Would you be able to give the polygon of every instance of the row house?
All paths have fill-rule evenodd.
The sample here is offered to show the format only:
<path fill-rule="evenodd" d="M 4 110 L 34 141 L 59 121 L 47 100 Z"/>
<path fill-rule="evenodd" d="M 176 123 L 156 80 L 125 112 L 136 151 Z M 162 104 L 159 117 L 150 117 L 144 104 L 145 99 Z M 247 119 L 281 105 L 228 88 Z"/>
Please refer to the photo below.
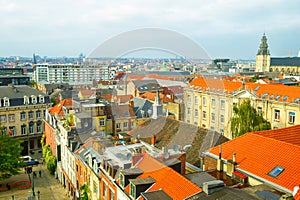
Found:
<path fill-rule="evenodd" d="M 281 128 L 300 124 L 299 116 L 300 118 L 300 88 L 292 86 L 265 84 L 260 84 L 245 82 L 233 82 L 211 78 L 197 77 L 185 88 L 184 99 L 185 103 L 184 120 L 185 122 L 209 129 L 217 131 L 223 134 L 230 139 L 232 138 L 230 131 L 230 120 L 233 115 L 233 106 L 239 104 L 244 99 L 250 99 L 251 103 L 263 117 L 271 123 L 272 129 Z"/>
<path fill-rule="evenodd" d="M 251 132 L 222 144 L 222 147 L 218 146 L 214 147 L 203 153 L 204 157 L 204 164 L 207 170 L 217 169 L 224 171 L 227 175 L 244 184 L 247 184 L 252 186 L 264 184 L 274 189 L 287 196 L 298 193 L 295 189 L 299 188 L 300 182 L 300 157 L 298 156 L 300 152 L 300 136 L 299 138 L 300 125 L 299 125 L 289 127 L 280 129 L 255 132 Z M 220 159 L 221 166 L 217 164 Z M 298 197 L 294 199 L 299 199 L 299 195 Z"/>
<path fill-rule="evenodd" d="M 45 112 L 51 105 L 50 101 L 49 96 L 39 91 L 28 86 L 15 86 L 0 86 L 0 121 L 2 128 L 2 134 L 7 134 L 14 138 L 20 139 L 25 141 L 21 144 L 23 148 L 22 155 L 33 155 L 36 153 L 41 152 L 41 144 L 40 142 L 43 131 L 44 124 L 43 120 L 45 116 Z"/>

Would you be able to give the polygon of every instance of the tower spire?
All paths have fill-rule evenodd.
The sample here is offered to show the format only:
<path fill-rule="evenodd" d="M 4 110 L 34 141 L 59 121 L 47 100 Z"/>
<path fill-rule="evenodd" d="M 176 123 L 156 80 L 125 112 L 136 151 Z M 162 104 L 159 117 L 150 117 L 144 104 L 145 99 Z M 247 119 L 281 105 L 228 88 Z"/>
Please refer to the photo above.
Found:
<path fill-rule="evenodd" d="M 264 33 L 261 39 L 261 41 L 257 55 L 270 55 L 269 48 L 268 50 L 267 38 L 265 34 L 266 33 Z"/>

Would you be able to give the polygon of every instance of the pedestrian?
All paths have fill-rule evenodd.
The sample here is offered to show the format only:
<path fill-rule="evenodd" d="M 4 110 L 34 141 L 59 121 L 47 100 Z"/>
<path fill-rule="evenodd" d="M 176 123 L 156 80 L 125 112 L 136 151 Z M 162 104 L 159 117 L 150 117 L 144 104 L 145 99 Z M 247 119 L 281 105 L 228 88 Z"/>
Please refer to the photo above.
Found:
<path fill-rule="evenodd" d="M 8 190 L 10 190 L 10 186 L 7 182 L 6 186 Z"/>
<path fill-rule="evenodd" d="M 33 176 L 36 177 L 37 177 L 36 172 L 33 172 Z"/>
<path fill-rule="evenodd" d="M 41 177 L 41 169 L 39 172 L 39 176 Z"/>

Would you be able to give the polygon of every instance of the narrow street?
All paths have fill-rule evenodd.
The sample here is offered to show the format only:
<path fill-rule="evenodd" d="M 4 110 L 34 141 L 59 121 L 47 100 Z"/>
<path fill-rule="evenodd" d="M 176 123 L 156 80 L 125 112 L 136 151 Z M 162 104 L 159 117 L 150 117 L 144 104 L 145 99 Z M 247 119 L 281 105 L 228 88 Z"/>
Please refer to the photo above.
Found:
<path fill-rule="evenodd" d="M 37 173 L 35 178 L 34 176 L 34 188 L 36 195 L 36 199 L 38 199 L 38 190 L 40 193 L 40 200 L 59 200 L 68 199 L 66 195 L 66 191 L 63 187 L 59 182 L 57 178 L 56 180 L 52 174 L 51 176 L 45 165 L 40 164 L 39 166 L 33 167 L 33 172 Z M 32 189 L 31 187 L 27 189 L 19 189 L 15 187 L 14 187 L 10 189 L 12 190 L 6 191 L 0 191 L 0 200 L 11 200 L 13 195 L 14 196 L 14 200 L 27 200 L 27 197 L 32 194 Z M 28 174 L 25 174 L 25 172 L 22 172 L 21 174 L 11 177 L 8 179 L 1 182 L 2 183 L 2 187 L 6 185 L 7 183 L 12 184 L 18 181 L 27 180 L 29 180 Z M 41 176 L 40 178 L 39 171 L 41 171 Z"/>

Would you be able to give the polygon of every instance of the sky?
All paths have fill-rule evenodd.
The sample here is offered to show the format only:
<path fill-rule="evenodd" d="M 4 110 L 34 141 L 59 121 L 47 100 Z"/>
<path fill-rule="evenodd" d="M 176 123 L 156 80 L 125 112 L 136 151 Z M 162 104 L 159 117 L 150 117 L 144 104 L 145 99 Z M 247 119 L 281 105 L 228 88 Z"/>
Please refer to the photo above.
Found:
<path fill-rule="evenodd" d="M 174 31 L 184 35 L 192 40 L 202 47 L 210 57 L 215 58 L 255 59 L 261 37 L 265 31 L 268 40 L 271 56 L 286 56 L 297 55 L 296 51 L 300 50 L 300 0 L 250 0 L 246 1 L 238 0 L 191 0 L 187 1 L 173 0 L 153 0 L 149 1 L 133 0 L 53 0 L 0 0 L 0 57 L 9 56 L 30 56 L 34 53 L 43 56 L 56 57 L 69 56 L 77 57 L 81 53 L 87 56 L 101 44 L 119 34 L 136 29 L 147 28 L 160 28 Z"/>

